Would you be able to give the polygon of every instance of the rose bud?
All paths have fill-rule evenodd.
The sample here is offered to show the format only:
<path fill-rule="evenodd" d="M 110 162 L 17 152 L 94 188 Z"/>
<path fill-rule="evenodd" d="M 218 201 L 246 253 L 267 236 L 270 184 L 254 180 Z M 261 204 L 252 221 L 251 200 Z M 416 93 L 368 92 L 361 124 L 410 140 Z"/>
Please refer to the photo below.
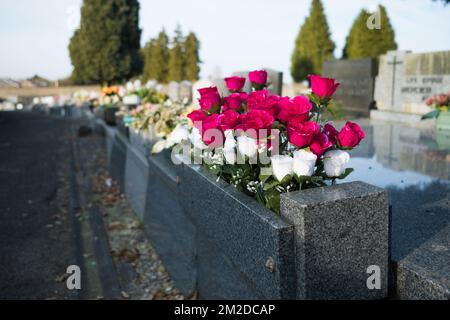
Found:
<path fill-rule="evenodd" d="M 361 140 L 365 138 L 365 135 L 363 131 L 358 124 L 348 121 L 344 127 L 341 130 L 338 135 L 339 148 L 340 147 L 348 149 L 351 149 L 355 147 L 359 144 Z"/>
<path fill-rule="evenodd" d="M 235 76 L 231 77 L 228 77 L 224 79 L 227 87 L 230 92 L 237 92 L 241 91 L 245 84 L 246 78 L 244 77 Z"/>
<path fill-rule="evenodd" d="M 276 179 L 280 182 L 287 176 L 293 174 L 293 163 L 294 159 L 291 156 L 287 155 L 275 155 L 271 157 L 271 165 L 273 174 Z"/>
<path fill-rule="evenodd" d="M 323 163 L 324 161 L 324 167 L 326 175 L 331 178 L 338 177 L 342 175 L 345 171 L 347 165 L 350 159 L 350 155 L 346 152 L 342 150 L 330 150 L 325 153 Z"/>
<path fill-rule="evenodd" d="M 310 79 L 312 92 L 318 96 L 322 99 L 326 98 L 330 99 L 340 84 L 336 82 L 336 79 L 322 77 L 318 75 L 309 75 L 308 78 Z"/>
<path fill-rule="evenodd" d="M 249 79 L 252 84 L 255 88 L 255 89 L 259 90 L 265 87 L 267 83 L 267 78 L 268 76 L 266 71 L 264 70 L 259 70 L 255 71 L 249 72 Z"/>
<path fill-rule="evenodd" d="M 313 137 L 312 141 L 310 145 L 310 148 L 313 153 L 319 157 L 327 150 L 333 146 L 333 144 L 325 133 L 322 132 Z"/>
<path fill-rule="evenodd" d="M 243 100 L 244 100 L 242 95 L 239 93 L 234 93 L 224 98 L 224 104 L 223 111 L 232 110 L 238 110 L 241 108 Z"/>
<path fill-rule="evenodd" d="M 309 113 L 312 108 L 312 105 L 308 98 L 304 96 L 298 96 L 293 99 L 286 98 L 282 98 L 279 102 L 279 109 L 278 118 L 280 121 L 285 123 L 289 121 L 304 122 L 309 120 Z"/>
<path fill-rule="evenodd" d="M 333 143 L 333 146 L 336 142 L 336 137 L 338 136 L 339 132 L 336 130 L 334 126 L 330 124 L 326 124 L 323 129 L 323 133 L 324 133 L 328 136 L 329 140 Z"/>
<path fill-rule="evenodd" d="M 290 122 L 287 129 L 289 140 L 292 144 L 300 148 L 302 148 L 309 145 L 314 137 L 320 130 L 320 126 L 314 122 L 309 121 L 304 123 L 294 122 Z"/>
<path fill-rule="evenodd" d="M 208 110 L 208 111 L 214 108 L 215 107 L 219 107 L 221 102 L 220 94 L 219 93 L 216 87 L 208 87 L 210 88 L 206 88 L 200 89 L 198 91 L 201 96 L 199 100 L 199 103 L 202 110 Z"/>
<path fill-rule="evenodd" d="M 301 149 L 302 150 L 298 150 L 293 153 L 294 157 L 293 169 L 294 173 L 298 176 L 311 176 L 314 174 L 317 157 L 314 153 Z"/>

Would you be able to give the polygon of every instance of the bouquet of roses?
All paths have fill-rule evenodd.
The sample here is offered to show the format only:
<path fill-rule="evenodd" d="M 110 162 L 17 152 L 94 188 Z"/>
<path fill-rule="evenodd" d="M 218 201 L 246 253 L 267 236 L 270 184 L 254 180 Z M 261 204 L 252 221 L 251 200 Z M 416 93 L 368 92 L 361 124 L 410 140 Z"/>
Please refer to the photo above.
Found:
<path fill-rule="evenodd" d="M 261 203 L 275 212 L 279 212 L 280 193 L 332 184 L 337 179 L 344 179 L 353 169 L 346 168 L 350 157 L 347 151 L 357 146 L 364 137 L 364 133 L 357 123 L 349 122 L 338 132 L 331 123 L 323 123 L 321 115 L 326 109 L 339 85 L 335 80 L 314 75 L 310 75 L 312 93 L 307 96 L 298 96 L 293 98 L 271 95 L 267 90 L 267 73 L 263 71 L 253 71 L 248 74 L 253 90 L 249 93 L 242 92 L 246 79 L 242 77 L 224 78 L 230 94 L 222 98 L 217 89 L 213 87 L 200 89 L 199 109 L 188 114 L 192 126 L 178 125 L 171 134 L 178 147 L 173 149 L 176 153 L 189 152 L 189 159 L 202 163 L 207 169 L 245 193 L 254 197 Z"/>
<path fill-rule="evenodd" d="M 432 96 L 425 100 L 425 103 L 429 106 L 434 108 L 435 110 L 432 111 L 422 116 L 422 120 L 424 119 L 437 118 L 441 112 L 448 112 L 450 104 L 450 93 L 448 94 L 440 94 Z"/>

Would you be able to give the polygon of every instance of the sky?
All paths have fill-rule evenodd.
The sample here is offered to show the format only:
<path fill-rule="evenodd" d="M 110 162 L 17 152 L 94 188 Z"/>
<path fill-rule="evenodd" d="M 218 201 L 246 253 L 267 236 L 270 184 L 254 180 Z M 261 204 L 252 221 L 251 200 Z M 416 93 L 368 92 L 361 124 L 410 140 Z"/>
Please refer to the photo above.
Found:
<path fill-rule="evenodd" d="M 289 73 L 290 59 L 297 34 L 309 11 L 311 0 L 141 0 L 140 23 L 142 30 L 142 45 L 157 34 L 163 27 L 172 35 L 177 24 L 180 24 L 184 32 L 193 31 L 197 34 L 201 42 L 201 77 L 206 78 L 212 74 L 225 76 L 237 71 L 254 69 L 265 67 L 283 71 L 286 83 L 292 81 Z M 68 76 L 72 68 L 67 48 L 71 36 L 78 25 L 81 0 L 0 0 L 0 76 L 21 79 L 37 74 L 53 80 Z M 335 56 L 340 57 L 345 43 L 345 39 L 354 20 L 362 8 L 372 9 L 379 3 L 385 6 L 396 33 L 396 40 L 401 50 L 409 50 L 419 52 L 450 50 L 450 6 L 444 7 L 441 3 L 427 0 L 322 0 L 324 5 L 333 40 L 336 44 Z"/>

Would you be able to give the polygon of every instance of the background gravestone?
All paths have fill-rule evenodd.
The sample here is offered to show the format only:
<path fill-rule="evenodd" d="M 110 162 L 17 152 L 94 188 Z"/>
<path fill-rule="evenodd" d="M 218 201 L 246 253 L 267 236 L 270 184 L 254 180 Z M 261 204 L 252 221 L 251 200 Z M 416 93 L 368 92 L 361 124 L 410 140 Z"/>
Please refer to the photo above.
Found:
<path fill-rule="evenodd" d="M 186 100 L 189 102 L 193 101 L 192 100 L 192 83 L 189 81 L 185 80 L 180 83 L 179 96 L 180 100 L 188 99 Z"/>
<path fill-rule="evenodd" d="M 170 99 L 174 101 L 178 101 L 180 98 L 180 84 L 177 82 L 173 81 L 169 83 L 168 91 L 168 95 Z"/>
<path fill-rule="evenodd" d="M 387 54 L 380 56 L 379 69 L 379 74 L 376 79 L 375 88 L 375 99 L 377 103 L 378 110 L 372 113 L 370 117 L 379 118 L 391 118 L 394 113 L 396 116 L 395 120 L 401 120 L 402 115 L 411 115 L 411 117 L 403 117 L 409 120 L 415 119 L 420 120 L 420 116 L 432 110 L 423 102 L 429 97 L 436 94 L 447 93 L 450 91 L 450 51 L 423 53 L 416 54 L 405 51 L 389 51 Z"/>
<path fill-rule="evenodd" d="M 361 59 L 357 60 L 334 60 L 325 62 L 323 68 L 323 76 L 334 78 L 341 84 L 334 96 L 335 101 L 340 105 L 344 113 L 355 116 L 363 116 L 367 117 L 373 104 L 374 86 L 375 78 L 377 70 L 376 63 L 373 59 Z"/>

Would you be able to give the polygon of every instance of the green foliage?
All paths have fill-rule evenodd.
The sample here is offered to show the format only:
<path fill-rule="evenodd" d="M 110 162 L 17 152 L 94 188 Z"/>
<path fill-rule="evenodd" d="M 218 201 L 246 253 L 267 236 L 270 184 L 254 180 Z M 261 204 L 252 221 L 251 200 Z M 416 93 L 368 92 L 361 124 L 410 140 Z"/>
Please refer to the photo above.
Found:
<path fill-rule="evenodd" d="M 309 74 L 321 74 L 323 62 L 333 57 L 333 52 L 335 48 L 335 45 L 331 39 L 330 32 L 323 6 L 320 0 L 313 0 L 309 17 L 306 18 L 305 22 L 302 26 L 296 40 L 294 51 L 291 58 L 291 75 L 296 82 L 306 79 Z"/>
<path fill-rule="evenodd" d="M 164 30 L 160 32 L 158 38 L 149 40 L 143 49 L 142 54 L 144 58 L 144 64 L 143 81 L 154 79 L 162 83 L 166 83 L 172 81 L 180 81 L 185 80 L 196 81 L 199 77 L 200 68 L 199 64 L 201 63 L 199 53 L 200 43 L 195 33 L 191 32 L 185 38 L 179 25 L 177 26 L 174 37 L 171 41 Z"/>
<path fill-rule="evenodd" d="M 156 80 L 161 83 L 166 83 L 168 79 L 168 66 L 167 62 L 169 58 L 169 39 L 164 29 L 160 33 L 156 39 L 152 39 L 148 42 L 143 50 L 144 62 L 143 80 L 146 81 L 152 79 Z"/>
<path fill-rule="evenodd" d="M 200 47 L 200 43 L 196 36 L 194 32 L 190 32 L 186 38 L 184 45 L 184 71 L 185 79 L 192 81 L 195 81 L 199 79 L 200 66 L 199 65 L 200 61 L 199 52 Z"/>
<path fill-rule="evenodd" d="M 354 22 L 346 41 L 346 44 L 343 53 L 343 58 L 350 59 L 373 58 L 378 58 L 379 55 L 384 54 L 389 50 L 394 50 L 398 47 L 395 41 L 395 34 L 388 17 L 385 7 L 379 5 L 380 21 L 380 29 L 375 28 L 370 30 L 367 26 L 367 22 L 372 14 L 363 9 Z"/>
<path fill-rule="evenodd" d="M 185 75 L 184 66 L 185 66 L 184 59 L 184 38 L 180 27 L 179 25 L 175 31 L 175 35 L 172 42 L 172 46 L 169 53 L 168 74 L 168 81 L 176 81 L 178 82 L 184 80 Z"/>
<path fill-rule="evenodd" d="M 137 0 L 85 0 L 81 9 L 81 16 L 80 27 L 74 34 L 69 45 L 69 52 L 74 69 L 73 76 L 75 82 L 80 84 L 95 83 L 104 83 L 108 84 L 120 82 L 130 78 L 140 73 L 142 68 L 142 63 L 140 53 L 140 41 L 141 31 L 139 27 L 139 4 Z"/>

